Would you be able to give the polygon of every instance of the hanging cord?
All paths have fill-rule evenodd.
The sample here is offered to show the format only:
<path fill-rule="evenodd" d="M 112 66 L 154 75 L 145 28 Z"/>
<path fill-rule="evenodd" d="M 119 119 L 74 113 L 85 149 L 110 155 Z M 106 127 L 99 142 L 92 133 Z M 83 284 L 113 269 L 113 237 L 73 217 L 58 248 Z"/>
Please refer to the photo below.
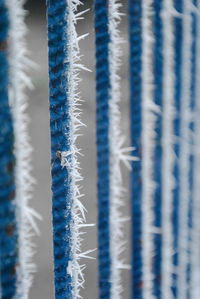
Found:
<path fill-rule="evenodd" d="M 111 284 L 110 280 L 111 264 L 110 248 L 109 205 L 110 182 L 109 179 L 109 154 L 110 150 L 109 139 L 109 91 L 110 87 L 109 68 L 109 43 L 108 20 L 108 9 L 107 11 L 108 1 L 102 0 L 95 0 L 95 22 L 96 44 L 96 102 L 97 100 L 96 110 L 97 157 L 98 179 L 98 235 L 99 257 L 99 297 L 106 299 L 110 298 L 110 292 Z"/>
<path fill-rule="evenodd" d="M 81 111 L 80 113 L 79 94 L 77 90 L 79 79 L 78 77 L 80 69 L 86 69 L 80 63 L 80 57 L 79 41 L 87 35 L 78 37 L 76 31 L 75 26 L 78 20 L 82 18 L 84 11 L 78 12 L 78 8 L 82 3 L 78 0 L 47 0 L 48 31 L 49 61 L 50 114 L 51 145 L 52 189 L 53 196 L 52 200 L 54 253 L 55 291 L 55 298 L 80 298 L 80 287 L 83 287 L 84 281 L 83 271 L 86 266 L 80 264 L 80 258 L 91 258 L 87 255 L 92 251 L 81 252 L 82 235 L 81 228 L 89 225 L 85 224 L 85 209 L 80 200 L 81 196 L 79 183 L 82 179 L 80 172 L 80 167 L 77 157 L 80 151 L 76 146 L 76 141 L 78 134 L 79 127 L 83 125 L 80 119 Z"/>
<path fill-rule="evenodd" d="M 155 40 L 154 45 L 153 68 L 155 88 L 154 93 L 154 98 L 155 104 L 159 107 L 159 111 L 155 116 L 155 138 L 154 163 L 154 178 L 155 182 L 154 207 L 154 224 L 156 230 L 154 236 L 154 246 L 153 269 L 154 276 L 153 281 L 153 292 L 156 298 L 159 299 L 161 298 L 161 276 L 162 254 L 162 237 L 161 233 L 162 221 L 162 174 L 162 166 L 163 150 L 161 142 L 162 138 L 163 114 L 163 52 L 163 25 L 161 17 L 161 12 L 163 4 L 163 0 L 154 0 L 153 5 L 154 12 L 153 15 L 154 32 L 153 32 Z"/>
<path fill-rule="evenodd" d="M 130 51 L 130 87 L 131 129 L 131 135 L 132 145 L 135 149 L 135 154 L 140 160 L 132 162 L 131 183 L 131 193 L 132 215 L 132 297 L 138 299 L 142 299 L 142 288 L 143 284 L 142 277 L 142 227 L 142 211 L 141 207 L 142 197 L 142 190 L 141 171 L 142 167 L 141 160 L 141 144 L 142 122 L 142 76 L 141 78 L 142 61 L 142 2 L 129 0 L 129 29 Z"/>
<path fill-rule="evenodd" d="M 1 97 L 0 106 L 0 268 L 1 290 L 1 299 L 12 298 L 16 293 L 17 270 L 18 258 L 18 235 L 16 221 L 16 211 L 15 188 L 15 160 L 13 152 L 14 146 L 14 137 L 13 124 L 8 99 L 8 80 L 9 75 L 8 70 L 8 52 L 7 48 L 9 23 L 8 18 L 8 13 L 5 0 L 1 0 L 0 3 L 0 99 Z"/>

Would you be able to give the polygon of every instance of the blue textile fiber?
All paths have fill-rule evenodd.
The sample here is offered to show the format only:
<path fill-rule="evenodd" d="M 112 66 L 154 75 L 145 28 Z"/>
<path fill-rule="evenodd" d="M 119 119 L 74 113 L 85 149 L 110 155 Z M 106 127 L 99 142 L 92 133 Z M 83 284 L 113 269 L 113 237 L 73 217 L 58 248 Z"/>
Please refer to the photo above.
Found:
<path fill-rule="evenodd" d="M 196 51 L 197 37 L 197 16 L 195 12 L 191 12 L 192 24 L 192 30 L 191 34 L 192 34 L 191 56 L 191 77 L 190 94 L 191 98 L 190 101 L 190 105 L 191 113 L 195 114 L 195 102 L 197 98 L 195 91 L 196 89 L 196 59 L 197 55 Z M 191 148 L 190 160 L 189 173 L 190 195 L 189 205 L 188 210 L 188 226 L 189 228 L 188 241 L 191 246 L 192 241 L 191 236 L 191 232 L 193 225 L 193 216 L 192 212 L 193 208 L 193 198 L 194 192 L 193 194 L 194 188 L 193 184 L 194 176 L 193 178 L 194 160 L 193 150 L 194 144 L 194 135 L 193 135 L 190 140 Z M 191 287 L 190 289 L 191 275 L 191 247 L 189 246 L 188 250 L 189 258 L 189 262 L 187 266 L 187 283 L 189 287 L 189 288 L 187 292 L 187 297 L 190 298 L 190 293 Z M 195 127 L 194 121 L 195 117 L 192 117 L 190 124 L 190 129 L 192 134 L 194 134 L 194 125 Z M 193 4 L 197 7 L 197 0 L 193 0 Z"/>
<path fill-rule="evenodd" d="M 12 122 L 11 113 L 8 100 L 8 84 L 9 80 L 7 48 L 7 43 L 9 26 L 8 13 L 5 0 L 0 0 L 0 268 L 1 290 L 1 299 L 9 299 L 15 297 L 16 288 L 18 256 L 17 233 L 15 199 L 15 183 L 14 176 L 15 160 L 13 152 L 14 138 L 13 126 Z"/>
<path fill-rule="evenodd" d="M 52 204 L 53 226 L 54 256 L 55 299 L 68 299 L 72 298 L 72 277 L 67 271 L 72 258 L 71 247 L 71 231 L 70 227 L 71 219 L 71 211 L 72 203 L 69 170 L 61 165 L 61 153 L 70 150 L 70 125 L 69 104 L 67 96 L 68 87 L 67 80 L 67 72 L 68 68 L 67 55 L 67 43 L 68 39 L 67 32 L 67 0 L 47 0 L 48 37 L 49 57 L 49 88 L 50 92 L 49 96 L 50 114 L 51 148 L 51 163 L 52 185 Z"/>
<path fill-rule="evenodd" d="M 97 157 L 98 179 L 98 243 L 99 255 L 98 253 L 99 261 L 99 298 L 104 299 L 110 298 L 110 290 L 111 286 L 110 277 L 110 254 L 109 250 L 110 244 L 109 238 L 110 234 L 109 227 L 109 89 L 110 89 L 108 48 L 109 44 L 108 21 L 108 0 L 95 0 L 95 22 L 96 44 L 96 123 L 97 145 Z"/>
<path fill-rule="evenodd" d="M 162 123 L 163 99 L 162 100 L 163 91 L 163 33 L 161 13 L 162 10 L 163 0 L 154 0 L 153 8 L 154 10 L 153 20 L 154 36 L 155 40 L 154 47 L 154 56 L 153 60 L 154 72 L 154 100 L 160 111 L 156 113 L 155 128 L 155 140 L 154 163 L 154 179 L 155 183 L 154 206 L 154 226 L 159 229 L 161 229 L 162 223 L 162 158 L 164 158 L 162 155 Z M 154 234 L 154 248 L 153 265 L 154 281 L 153 288 L 153 292 L 156 298 L 161 299 L 161 284 L 162 246 L 162 234 Z"/>
<path fill-rule="evenodd" d="M 178 17 L 174 17 L 174 32 L 175 40 L 174 44 L 175 50 L 175 67 L 174 71 L 175 73 L 175 103 L 176 115 L 174 123 L 174 134 L 179 140 L 180 136 L 180 106 L 181 100 L 182 78 L 182 51 L 183 29 L 183 23 L 182 18 Z M 179 226 L 178 228 L 179 222 L 178 214 L 179 208 L 179 195 L 180 189 L 179 168 L 180 146 L 179 141 L 175 143 L 174 149 L 176 156 L 175 164 L 174 169 L 174 176 L 176 180 L 176 185 L 173 194 L 173 213 L 172 217 L 173 227 L 173 237 L 174 235 L 173 246 L 174 254 L 172 258 L 173 259 L 173 263 L 175 267 L 178 265 L 178 240 Z M 179 13 L 183 13 L 183 0 L 174 0 L 174 7 Z M 172 291 L 176 299 L 177 293 L 177 274 L 173 272 L 173 282 Z"/>
<path fill-rule="evenodd" d="M 134 155 L 140 159 L 139 161 L 132 161 L 131 184 L 132 219 L 132 298 L 137 299 L 142 299 L 142 288 L 143 284 L 142 277 L 142 208 L 141 210 L 142 202 L 142 192 L 141 169 L 141 151 L 142 153 L 141 145 L 142 123 L 142 80 L 141 76 L 142 62 L 142 23 L 141 25 L 142 17 L 142 1 L 138 0 L 129 0 L 129 23 L 130 57 L 130 96 L 131 118 L 131 138 L 132 146 L 135 148 Z"/>

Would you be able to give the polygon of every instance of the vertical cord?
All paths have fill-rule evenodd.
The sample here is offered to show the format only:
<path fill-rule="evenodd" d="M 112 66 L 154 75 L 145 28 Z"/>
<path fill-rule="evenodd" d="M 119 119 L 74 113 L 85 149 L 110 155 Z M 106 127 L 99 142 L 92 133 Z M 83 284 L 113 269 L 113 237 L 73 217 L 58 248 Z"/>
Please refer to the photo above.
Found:
<path fill-rule="evenodd" d="M 123 235 L 123 222 L 124 218 L 121 209 L 124 203 L 123 200 L 123 184 L 120 164 L 126 156 L 123 152 L 123 137 L 121 130 L 121 113 L 119 105 L 121 98 L 120 84 L 121 78 L 119 74 L 119 70 L 121 66 L 121 54 L 122 56 L 121 46 L 122 40 L 119 28 L 121 21 L 121 14 L 120 9 L 122 5 L 122 2 L 118 0 L 109 0 L 108 14 L 109 18 L 109 33 L 110 37 L 109 48 L 109 60 L 110 82 L 109 116 L 109 133 L 110 155 L 109 160 L 110 164 L 109 167 L 110 195 L 109 193 L 110 217 L 109 221 L 110 231 L 110 248 L 111 268 L 110 272 L 111 290 L 111 299 L 121 299 L 122 297 L 123 287 L 121 281 L 122 269 L 126 267 L 123 261 L 122 254 L 124 250 L 126 242 Z"/>
<path fill-rule="evenodd" d="M 68 40 L 67 31 L 67 0 L 47 0 L 48 35 L 49 57 L 49 66 L 50 112 L 51 147 L 52 187 L 53 198 L 52 199 L 53 226 L 54 254 L 55 298 L 72 298 L 72 281 L 70 265 L 71 265 L 71 229 L 70 225 L 71 219 L 71 209 L 72 205 L 69 170 L 67 167 L 63 167 L 62 158 L 62 152 L 68 152 L 70 148 L 69 129 L 70 120 L 69 117 L 69 105 L 67 95 L 68 88 L 66 75 L 69 65 L 67 58 L 67 49 L 66 45 Z"/>
<path fill-rule="evenodd" d="M 80 63 L 81 57 L 79 43 L 87 34 L 78 37 L 76 29 L 77 20 L 83 19 L 82 15 L 88 10 L 79 11 L 79 6 L 83 3 L 79 0 L 64 0 L 60 1 L 52 0 L 47 1 L 48 23 L 49 51 L 50 104 L 50 118 L 52 161 L 51 159 L 52 174 L 53 208 L 54 259 L 55 269 L 55 290 L 56 298 L 80 298 L 80 290 L 84 285 L 84 273 L 85 265 L 80 263 L 81 258 L 92 258 L 88 255 L 94 250 L 88 250 L 82 253 L 82 228 L 92 225 L 86 224 L 85 209 L 81 200 L 82 196 L 79 185 L 82 180 L 78 158 L 80 151 L 77 147 L 76 141 L 79 135 L 78 131 L 83 124 L 81 121 L 80 97 L 78 89 L 79 77 L 80 70 L 88 70 Z"/>
<path fill-rule="evenodd" d="M 110 246 L 109 215 L 109 90 L 110 86 L 109 71 L 109 55 L 108 51 L 109 45 L 108 20 L 108 1 L 102 0 L 95 0 L 95 21 L 96 43 L 96 96 L 97 106 L 96 110 L 97 142 L 97 157 L 98 179 L 98 233 L 99 255 L 99 297 L 108 299 L 110 296 L 110 263 L 111 263 L 109 250 Z"/>
<path fill-rule="evenodd" d="M 177 296 L 177 273 L 175 270 L 178 265 L 178 242 L 179 226 L 178 222 L 179 216 L 179 206 L 180 202 L 179 198 L 180 194 L 180 172 L 179 168 L 180 146 L 179 142 L 180 134 L 180 110 L 182 82 L 182 50 L 183 28 L 183 22 L 181 17 L 178 15 L 174 17 L 174 29 L 175 41 L 174 39 L 175 55 L 174 57 L 175 61 L 174 69 L 175 75 L 175 109 L 176 113 L 174 123 L 174 134 L 176 138 L 175 141 L 174 149 L 176 157 L 174 168 L 175 186 L 173 194 L 173 212 L 172 216 L 174 241 L 173 242 L 173 251 L 174 253 L 172 258 L 173 260 L 174 269 L 173 273 L 172 290 L 175 297 Z M 174 0 L 174 7 L 179 14 L 183 11 L 183 0 Z"/>
<path fill-rule="evenodd" d="M 191 242 L 190 262 L 191 260 L 190 279 L 190 298 L 195 299 L 200 297 L 200 283 L 199 285 L 200 277 L 200 263 L 199 259 L 200 253 L 200 230 L 199 232 L 200 224 L 200 186 L 200 175 L 199 177 L 200 169 L 200 123 L 199 119 L 200 111 L 200 58 L 199 54 L 200 48 L 200 20 L 199 16 L 200 10 L 200 0 L 193 2 L 197 7 L 196 14 L 197 12 L 196 23 L 196 47 L 195 54 L 196 52 L 195 75 L 195 103 L 194 114 L 191 116 L 194 117 L 194 138 L 193 151 L 194 155 L 193 170 L 193 179 L 192 214 Z"/>
<path fill-rule="evenodd" d="M 142 205 L 142 191 L 141 170 L 142 166 L 141 161 L 141 152 L 142 116 L 142 80 L 141 75 L 142 63 L 142 59 L 141 55 L 142 51 L 142 26 L 141 22 L 142 14 L 142 2 L 135 0 L 129 0 L 129 29 L 130 51 L 130 96 L 131 118 L 131 137 L 132 145 L 135 149 L 134 153 L 139 159 L 139 161 L 132 161 L 131 184 L 131 192 L 132 214 L 132 298 L 138 299 L 142 299 L 142 288 L 143 284 L 142 277 Z"/>
<path fill-rule="evenodd" d="M 193 149 L 195 145 L 195 137 L 196 139 L 195 130 L 195 107 L 197 76 L 196 78 L 197 71 L 196 73 L 197 54 L 196 50 L 197 46 L 197 18 L 196 11 L 191 12 L 191 19 L 192 17 L 191 24 L 192 27 L 191 32 L 192 37 L 191 44 L 191 71 L 190 94 L 190 108 L 191 112 L 189 128 L 190 132 L 190 146 L 189 169 L 189 195 L 188 218 L 188 240 L 189 246 L 188 250 L 189 258 L 187 268 L 187 281 L 188 287 L 187 294 L 187 298 L 190 298 L 191 290 L 191 279 L 192 257 L 192 242 L 193 242 L 192 238 L 193 218 L 193 214 L 194 194 L 194 173 L 193 168 L 194 170 L 195 153 Z M 197 0 L 192 0 L 195 9 L 197 4 Z"/>
<path fill-rule="evenodd" d="M 163 25 L 163 108 L 162 145 L 163 149 L 162 162 L 162 274 L 161 278 L 162 294 L 163 299 L 173 298 L 172 289 L 172 274 L 174 270 L 172 261 L 173 251 L 173 225 L 172 221 L 173 203 L 173 198 L 174 182 L 175 180 L 173 172 L 175 160 L 173 126 L 175 115 L 175 110 L 174 91 L 175 87 L 174 60 L 175 51 L 174 46 L 174 28 L 173 15 L 174 9 L 173 0 L 163 0 L 163 4 L 161 14 Z"/>
<path fill-rule="evenodd" d="M 183 299 L 187 298 L 188 285 L 187 280 L 187 268 L 189 259 L 188 250 L 189 249 L 188 236 L 189 231 L 188 224 L 188 215 L 190 195 L 189 173 L 190 159 L 190 154 L 191 150 L 190 145 L 190 128 L 189 130 L 191 116 L 190 105 L 191 96 L 190 92 L 191 78 L 191 54 L 192 34 L 191 36 L 192 29 L 191 6 L 191 0 L 183 0 L 183 33 L 182 56 L 183 60 L 182 65 L 182 92 L 180 110 L 180 158 L 179 163 L 180 175 L 180 191 L 179 214 L 179 222 L 178 247 L 179 256 L 178 267 L 178 298 Z"/>
<path fill-rule="evenodd" d="M 27 114 L 28 100 L 25 90 L 32 87 L 32 83 L 27 74 L 27 70 L 31 67 L 32 63 L 28 57 L 28 51 L 26 45 L 26 38 L 27 28 L 25 22 L 26 11 L 24 9 L 24 0 L 5 0 L 8 8 L 10 24 L 9 29 L 8 52 L 9 50 L 9 102 L 12 108 L 13 125 L 15 138 L 14 143 L 14 149 L 16 161 L 15 170 L 16 194 L 16 215 L 18 231 L 18 247 L 19 265 L 17 273 L 17 292 L 16 297 L 19 298 L 27 299 L 29 295 L 29 291 L 33 281 L 33 274 L 36 270 L 36 266 L 33 262 L 33 257 L 35 250 L 35 245 L 32 238 L 35 233 L 40 233 L 35 219 L 40 217 L 29 204 L 32 198 L 34 180 L 32 176 L 32 148 L 30 144 L 30 136 L 28 128 L 29 118 Z"/>
<path fill-rule="evenodd" d="M 16 273 L 18 260 L 17 239 L 16 213 L 15 202 L 15 190 L 14 173 L 15 161 L 13 153 L 14 139 L 12 122 L 10 109 L 8 101 L 8 67 L 7 54 L 8 56 L 7 48 L 8 30 L 9 26 L 7 9 L 5 4 L 5 0 L 1 0 L 0 3 L 0 99 L 1 97 L 0 106 L 0 180 L 0 255 L 1 299 L 12 298 L 16 292 L 16 283 L 17 277 Z"/>
<path fill-rule="evenodd" d="M 154 14 L 153 7 L 153 0 L 143 0 L 142 3 L 142 129 L 141 140 L 142 156 L 141 160 L 142 164 L 142 244 L 143 272 L 143 293 L 144 299 L 148 299 L 155 298 L 153 291 L 153 281 L 154 277 L 153 268 L 153 257 L 155 249 L 154 246 L 154 235 L 159 232 L 155 227 L 154 198 L 155 194 L 154 167 L 153 161 L 155 149 L 155 123 L 156 117 L 155 113 L 159 113 L 159 107 L 155 104 L 154 97 L 154 87 L 155 89 L 154 81 L 152 60 L 154 52 L 154 45 L 155 39 L 152 31 Z"/>
<path fill-rule="evenodd" d="M 154 256 L 153 261 L 154 283 L 154 295 L 159 299 L 161 298 L 161 279 L 162 247 L 162 237 L 161 233 L 162 219 L 162 169 L 162 146 L 161 142 L 162 138 L 163 112 L 163 25 L 161 16 L 161 12 L 163 4 L 163 0 L 155 0 L 153 5 L 155 14 L 154 17 L 154 36 L 155 38 L 153 64 L 154 66 L 154 81 L 155 85 L 154 98 L 155 104 L 159 107 L 159 111 L 156 115 L 155 126 L 155 140 L 154 163 L 154 179 L 156 184 L 155 188 L 154 201 L 154 208 L 155 216 L 154 223 L 157 233 L 155 231 L 154 242 Z"/>

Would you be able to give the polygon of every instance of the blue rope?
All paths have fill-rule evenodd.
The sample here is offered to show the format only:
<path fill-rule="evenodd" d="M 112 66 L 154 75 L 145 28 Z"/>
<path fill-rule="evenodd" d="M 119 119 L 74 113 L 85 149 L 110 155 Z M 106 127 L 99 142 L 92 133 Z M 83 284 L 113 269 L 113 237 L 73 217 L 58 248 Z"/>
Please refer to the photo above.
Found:
<path fill-rule="evenodd" d="M 156 114 L 155 129 L 155 141 L 154 164 L 154 180 L 156 184 L 154 202 L 155 220 L 154 224 L 156 228 L 161 229 L 162 223 L 162 143 L 161 145 L 162 137 L 162 109 L 163 79 L 163 32 L 161 14 L 163 2 L 162 0 L 154 0 L 154 32 L 155 36 L 154 55 L 154 76 L 155 94 L 154 92 L 155 104 L 160 108 L 160 112 Z M 154 255 L 153 262 L 154 284 L 154 295 L 159 299 L 161 298 L 161 278 L 162 238 L 162 234 L 155 234 L 154 239 Z"/>
<path fill-rule="evenodd" d="M 180 137 L 180 111 L 181 95 L 182 81 L 181 83 L 182 77 L 181 75 L 182 71 L 182 50 L 183 28 L 183 23 L 182 18 L 178 17 L 174 17 L 174 27 L 175 43 L 174 42 L 175 51 L 175 99 L 176 117 L 174 123 L 174 135 L 179 139 Z M 179 193 L 180 189 L 179 170 L 179 165 L 180 149 L 179 140 L 177 141 L 174 147 L 174 150 L 176 155 L 176 159 L 174 167 L 174 174 L 176 181 L 176 185 L 173 194 L 173 213 L 172 217 L 173 227 L 173 236 L 174 234 L 173 247 L 174 253 L 173 257 L 173 261 L 174 267 L 178 267 L 178 247 L 179 221 L 178 217 L 179 203 Z M 174 0 L 174 7 L 179 13 L 183 13 L 183 0 Z M 177 274 L 173 273 L 173 284 L 172 291 L 176 299 L 177 295 Z"/>
<path fill-rule="evenodd" d="M 70 229 L 72 200 L 71 196 L 70 179 L 67 168 L 61 166 L 61 152 L 70 150 L 70 136 L 69 138 L 70 125 L 69 121 L 70 117 L 68 112 L 69 106 L 67 95 L 68 88 L 67 83 L 67 78 L 66 74 L 68 69 L 67 55 L 67 51 L 66 47 L 68 38 L 67 33 L 67 22 L 66 18 L 67 8 L 67 0 L 47 0 L 48 35 L 49 57 L 49 69 L 50 109 L 51 150 L 52 184 L 52 203 L 53 225 L 54 255 L 55 294 L 55 299 L 65 298 L 69 299 L 72 298 L 72 277 L 67 271 L 71 258 L 71 233 Z"/>
<path fill-rule="evenodd" d="M 131 124 L 131 134 L 132 146 L 135 148 L 134 155 L 141 159 L 141 151 L 142 153 L 141 145 L 142 123 L 142 80 L 141 76 L 142 62 L 142 26 L 141 22 L 142 14 L 142 1 L 134 0 L 129 0 L 129 17 L 130 51 L 130 88 Z M 142 299 L 142 287 L 143 283 L 142 278 L 142 209 L 141 211 L 142 203 L 142 199 L 141 197 L 142 193 L 141 170 L 141 161 L 133 161 L 132 166 L 131 179 L 132 225 L 132 297 L 136 299 Z"/>
<path fill-rule="evenodd" d="M 196 14 L 192 12 L 191 14 L 192 20 L 192 36 L 191 57 L 191 89 L 190 91 L 191 95 L 190 108 L 192 113 L 195 113 L 195 102 L 196 96 L 195 92 L 196 88 L 196 57 L 197 53 L 196 53 L 197 31 L 197 18 Z M 192 241 L 191 236 L 191 232 L 193 224 L 192 214 L 193 204 L 193 181 L 194 157 L 192 153 L 191 152 L 190 159 L 189 177 L 190 189 L 190 198 L 188 216 L 188 223 L 189 231 L 188 240 L 190 245 Z M 189 263 L 187 267 L 187 282 L 190 287 L 191 275 L 191 262 L 190 264 L 191 253 L 190 246 L 189 248 Z M 194 118 L 193 116 L 190 125 L 190 129 L 194 134 Z M 193 152 L 194 141 L 192 136 L 191 141 L 190 139 L 191 145 L 191 151 Z M 190 298 L 190 288 L 187 293 L 187 295 L 188 299 Z M 193 4 L 197 7 L 197 0 L 193 0 Z"/>
<path fill-rule="evenodd" d="M 108 43 L 109 45 L 108 20 L 108 0 L 95 0 L 95 21 L 96 43 L 96 95 L 97 107 L 96 111 L 97 141 L 97 157 L 98 179 L 98 234 L 99 256 L 99 298 L 110 298 L 110 289 L 111 285 L 110 280 L 110 263 L 109 238 L 110 234 L 109 229 L 109 89 L 110 87 L 109 70 Z"/>
<path fill-rule="evenodd" d="M 16 292 L 16 283 L 17 277 L 16 272 L 16 268 L 18 261 L 17 232 L 15 213 L 15 193 L 14 170 L 15 161 L 13 153 L 14 138 L 10 107 L 8 101 L 8 72 L 7 49 L 8 28 L 9 28 L 8 14 L 5 2 L 5 0 L 0 0 L 0 100 L 0 174 L 0 266 L 1 288 L 1 299 L 12 299 Z"/>

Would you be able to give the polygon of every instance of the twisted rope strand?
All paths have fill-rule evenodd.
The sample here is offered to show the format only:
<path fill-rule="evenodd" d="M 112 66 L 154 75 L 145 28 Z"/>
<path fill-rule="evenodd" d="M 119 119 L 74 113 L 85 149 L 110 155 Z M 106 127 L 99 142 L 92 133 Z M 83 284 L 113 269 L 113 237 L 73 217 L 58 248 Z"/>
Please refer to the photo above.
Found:
<path fill-rule="evenodd" d="M 55 298 L 72 298 L 72 278 L 69 271 L 72 253 L 71 250 L 71 227 L 70 225 L 72 217 L 71 213 L 72 203 L 71 193 L 72 192 L 70 183 L 71 179 L 69 175 L 69 168 L 63 166 L 61 153 L 70 151 L 69 125 L 70 127 L 69 104 L 67 96 L 68 87 L 66 75 L 69 65 L 67 58 L 68 53 L 66 45 L 68 41 L 67 28 L 67 4 L 66 0 L 57 1 L 55 0 L 47 0 L 48 32 L 49 60 L 49 77 L 50 99 L 50 118 L 51 140 L 52 190 L 53 195 L 52 202 L 53 224 L 54 254 Z"/>
<path fill-rule="evenodd" d="M 16 221 L 15 184 L 14 172 L 15 166 L 15 159 L 13 154 L 14 140 L 14 136 L 13 127 L 10 109 L 8 101 L 8 80 L 9 76 L 8 71 L 8 54 L 7 47 L 9 23 L 8 16 L 8 12 L 5 0 L 0 0 L 0 99 L 1 97 L 0 106 L 0 264 L 1 294 L 1 298 L 6 299 L 14 297 L 16 293 L 17 270 L 18 256 L 18 237 Z"/>
<path fill-rule="evenodd" d="M 179 215 L 179 229 L 178 248 L 179 252 L 178 273 L 178 298 L 183 299 L 187 298 L 188 285 L 187 276 L 187 268 L 189 260 L 188 249 L 189 249 L 188 236 L 188 216 L 190 193 L 189 181 L 190 151 L 190 127 L 189 129 L 191 115 L 190 104 L 190 96 L 191 74 L 191 52 L 192 34 L 191 36 L 192 29 L 191 6 L 191 0 L 183 0 L 183 49 L 182 56 L 183 54 L 182 77 L 182 92 L 180 112 L 181 113 L 180 134 L 181 137 L 180 142 L 180 192 Z"/>
<path fill-rule="evenodd" d="M 159 109 L 155 104 L 153 96 L 154 92 L 152 60 L 154 45 L 154 40 L 152 32 L 152 26 L 153 12 L 152 8 L 153 0 L 144 0 L 142 3 L 142 36 L 143 40 L 142 53 L 142 134 L 141 138 L 142 152 L 142 157 L 141 161 L 142 165 L 142 211 L 143 215 L 142 226 L 142 238 L 143 278 L 143 293 L 144 299 L 156 298 L 153 294 L 153 282 L 154 276 L 152 266 L 152 261 L 154 249 L 154 245 L 153 238 L 154 234 L 159 232 L 154 225 L 155 221 L 154 212 L 154 204 L 155 186 L 153 170 L 153 159 L 155 148 L 155 112 L 159 113 Z"/>
<path fill-rule="evenodd" d="M 196 20 L 196 47 L 195 54 L 196 52 L 195 66 L 195 91 L 194 124 L 194 143 L 193 152 L 194 156 L 193 169 L 193 189 L 192 212 L 192 217 L 191 240 L 191 255 L 190 286 L 190 298 L 195 299 L 200 297 L 200 283 L 199 285 L 200 277 L 200 263 L 199 259 L 200 253 L 200 234 L 199 230 L 200 226 L 200 187 L 199 189 L 200 183 L 199 179 L 200 167 L 200 153 L 199 149 L 200 139 L 200 124 L 199 120 L 200 106 L 200 80 L 199 82 L 200 74 L 200 58 L 199 54 L 200 48 L 200 21 L 199 17 L 200 9 L 200 2 L 199 0 L 195 3 L 198 10 L 195 12 L 197 13 Z"/>
<path fill-rule="evenodd" d="M 55 294 L 56 298 L 81 298 L 80 289 L 84 283 L 84 278 L 83 271 L 86 266 L 80 264 L 81 258 L 89 258 L 88 254 L 93 250 L 81 252 L 82 235 L 81 228 L 89 225 L 85 224 L 85 209 L 80 199 L 82 196 L 80 192 L 79 184 L 82 179 L 80 172 L 80 167 L 77 156 L 80 152 L 76 145 L 76 140 L 78 136 L 77 132 L 82 124 L 80 119 L 79 94 L 77 91 L 79 80 L 79 71 L 86 68 L 80 64 L 80 55 L 79 42 L 85 35 L 78 37 L 75 26 L 78 20 L 82 18 L 84 11 L 79 12 L 78 8 L 82 3 L 78 0 L 65 0 L 57 2 L 56 0 L 47 1 L 48 23 L 49 53 L 50 102 L 50 123 L 51 131 L 52 171 L 53 211 L 54 258 L 55 272 Z"/>
<path fill-rule="evenodd" d="M 161 12 L 163 5 L 163 0 L 154 0 L 153 6 L 154 8 L 154 35 L 155 37 L 153 62 L 154 66 L 153 73 L 154 71 L 154 84 L 155 82 L 154 98 L 155 104 L 159 107 L 159 111 L 155 117 L 155 139 L 154 162 L 154 179 L 156 184 L 154 198 L 154 214 L 155 212 L 154 221 L 155 228 L 159 232 L 154 234 L 154 256 L 153 261 L 154 283 L 153 292 L 157 299 L 161 298 L 161 273 L 162 253 L 161 255 L 162 241 L 161 229 L 162 223 L 162 215 L 161 211 L 162 207 L 162 188 L 163 188 L 161 172 L 162 172 L 162 165 L 163 151 L 161 142 L 162 138 L 163 114 L 163 49 L 163 25 L 161 16 Z"/>
<path fill-rule="evenodd" d="M 102 0 L 95 0 L 95 21 L 96 43 L 96 96 L 97 106 L 96 111 L 97 157 L 98 179 L 98 232 L 99 254 L 99 298 L 110 299 L 110 292 L 111 284 L 110 279 L 111 263 L 110 250 L 109 205 L 110 182 L 109 181 L 109 153 L 110 149 L 109 140 L 109 91 L 110 87 L 109 68 L 109 43 L 108 20 L 108 11 L 107 9 L 108 1 Z"/>
<path fill-rule="evenodd" d="M 183 30 L 183 21 L 180 15 L 183 11 L 183 0 L 173 0 L 175 9 L 177 13 L 174 17 L 174 43 L 175 53 L 174 58 L 175 62 L 174 66 L 175 80 L 175 91 L 174 95 L 175 99 L 175 118 L 173 126 L 174 137 L 180 138 L 180 107 L 182 92 L 182 64 L 183 60 L 182 56 Z M 180 151 L 180 144 L 176 141 L 174 145 L 174 149 L 176 157 L 173 172 L 175 179 L 175 186 L 173 194 L 173 211 L 172 215 L 173 231 L 173 258 L 172 256 L 174 272 L 173 270 L 172 290 L 175 299 L 177 295 L 177 281 L 178 277 L 177 272 L 178 260 L 179 256 L 178 251 L 179 218 L 180 191 L 180 171 L 179 167 Z"/>
<path fill-rule="evenodd" d="M 25 93 L 26 87 L 32 88 L 32 84 L 26 73 L 26 71 L 32 64 L 28 57 L 25 37 L 27 30 L 24 20 L 26 14 L 23 7 L 24 3 L 24 0 L 6 0 L 9 12 L 10 19 L 9 38 L 9 57 L 10 75 L 9 100 L 11 104 L 14 128 L 15 140 L 14 146 L 16 158 L 16 170 L 15 174 L 16 184 L 17 226 L 18 224 L 19 242 L 19 260 L 17 290 L 17 297 L 27 299 L 33 279 L 33 273 L 37 270 L 32 260 L 35 249 L 32 240 L 32 235 L 39 232 L 35 219 L 41 217 L 28 205 L 32 197 L 32 190 L 34 181 L 31 174 L 32 170 L 32 159 L 31 155 L 32 151 L 28 129 L 29 118 L 28 117 L 26 111 L 28 104 L 28 99 Z"/>
<path fill-rule="evenodd" d="M 141 160 L 141 155 L 142 151 L 141 146 L 142 120 L 142 79 L 141 74 L 142 62 L 142 58 L 141 54 L 142 50 L 142 1 L 129 0 L 129 29 L 130 51 L 130 92 L 131 124 L 131 137 L 132 145 L 135 149 L 134 153 L 140 160 L 132 162 L 131 183 L 131 193 L 132 215 L 132 297 L 138 299 L 142 299 L 142 288 L 143 284 L 142 275 L 142 268 L 143 264 L 142 255 L 142 210 L 141 206 L 142 200 L 142 190 L 141 171 L 142 167 Z"/>
<path fill-rule="evenodd" d="M 162 190 L 162 246 L 162 297 L 164 299 L 173 298 L 172 289 L 172 274 L 174 270 L 172 261 L 173 251 L 173 227 L 172 223 L 173 201 L 173 190 L 175 186 L 175 179 L 173 173 L 173 169 L 175 161 L 174 145 L 173 126 L 175 115 L 174 88 L 175 90 L 174 81 L 174 55 L 175 57 L 174 45 L 173 10 L 173 0 L 164 0 L 161 14 L 163 25 L 163 97 L 163 136 L 162 141 L 163 153 L 162 176 L 163 187 Z"/>

